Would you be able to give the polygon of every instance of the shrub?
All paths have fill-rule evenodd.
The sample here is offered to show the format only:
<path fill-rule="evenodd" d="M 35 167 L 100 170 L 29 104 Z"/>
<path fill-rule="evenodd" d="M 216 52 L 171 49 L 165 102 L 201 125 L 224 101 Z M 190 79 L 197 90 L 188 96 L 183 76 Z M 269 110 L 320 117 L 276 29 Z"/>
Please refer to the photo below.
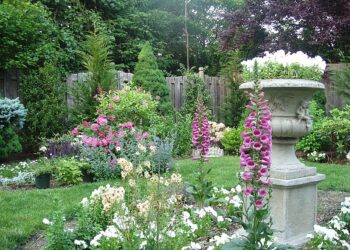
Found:
<path fill-rule="evenodd" d="M 241 136 L 241 135 L 244 130 L 243 126 L 241 126 L 237 128 L 233 128 L 225 132 L 223 137 L 220 141 L 224 148 L 224 151 L 229 154 L 235 155 L 239 155 L 240 153 L 240 147 L 242 144 L 243 140 Z"/>
<path fill-rule="evenodd" d="M 18 135 L 12 127 L 7 127 L 0 130 L 0 160 L 5 159 L 11 153 L 21 152 L 22 151 L 22 147 L 20 141 L 20 139 Z"/>
<path fill-rule="evenodd" d="M 154 145 L 156 148 L 156 150 L 151 159 L 153 164 L 158 171 L 163 172 L 168 169 L 172 167 L 174 162 L 173 161 L 173 156 L 172 158 L 174 143 L 174 139 L 172 138 L 167 138 L 163 139 L 157 138 L 154 141 Z"/>
<path fill-rule="evenodd" d="M 125 123 L 130 121 L 137 126 L 147 129 L 151 126 L 153 120 L 158 116 L 156 111 L 157 107 L 157 101 L 153 100 L 152 96 L 144 91 L 139 89 L 133 88 L 127 86 L 122 90 L 112 91 L 107 94 L 102 94 L 99 98 L 98 113 L 105 114 L 110 117 L 113 117 L 113 124 L 117 125 L 120 123 Z"/>
<path fill-rule="evenodd" d="M 330 141 L 326 138 L 322 136 L 321 137 L 319 133 L 323 123 L 326 119 L 325 112 L 318 104 L 318 102 L 314 100 L 310 102 L 309 109 L 310 113 L 313 118 L 313 128 L 311 132 L 307 135 L 299 139 L 299 140 L 295 147 L 296 149 L 301 151 L 310 153 L 314 151 L 318 152 L 319 151 L 320 151 L 322 147 L 325 148 L 321 145 L 325 145 Z"/>
<path fill-rule="evenodd" d="M 168 115 L 166 116 L 154 116 L 152 121 L 152 125 L 149 129 L 150 133 L 154 136 L 164 139 L 169 138 L 169 137 L 173 138 L 175 133 L 176 133 L 176 124 L 174 120 L 174 116 L 172 115 Z"/>
<path fill-rule="evenodd" d="M 334 109 L 330 112 L 331 116 L 320 120 L 315 122 L 314 127 L 312 132 L 301 139 L 296 146 L 297 149 L 305 152 L 320 151 L 329 152 L 336 155 L 339 158 L 343 158 L 350 149 L 350 143 L 349 145 L 350 135 L 350 105 L 346 105 L 343 110 Z"/>
<path fill-rule="evenodd" d="M 89 162 L 98 180 L 99 179 L 106 179 L 118 177 L 121 172 L 121 166 L 118 162 L 119 158 L 124 158 L 131 162 L 136 167 L 146 164 L 149 169 L 148 171 L 154 171 L 150 165 L 150 156 L 154 153 L 156 149 L 150 141 L 149 133 L 140 130 L 136 130 L 131 122 L 116 124 L 114 118 L 103 114 L 96 119 L 96 123 L 85 122 L 72 131 L 72 134 L 76 136 L 82 146 L 81 150 L 81 158 Z"/>
<path fill-rule="evenodd" d="M 195 113 L 197 100 L 198 96 L 201 95 L 205 106 L 210 107 L 211 100 L 208 89 L 207 89 L 203 80 L 199 77 L 197 73 L 195 73 L 192 71 L 183 70 L 183 75 L 187 76 L 186 77 L 186 87 L 185 92 L 184 103 L 181 108 L 180 112 L 182 115 L 191 114 L 193 115 Z"/>
<path fill-rule="evenodd" d="M 0 99 L 0 129 L 10 125 L 19 129 L 23 128 L 27 113 L 27 110 L 24 108 L 23 104 L 20 103 L 19 98 L 13 99 L 3 98 L 5 99 Z"/>
<path fill-rule="evenodd" d="M 0 51 L 0 69 L 26 69 L 32 67 L 36 67 L 44 61 L 50 60 L 58 57 L 59 37 L 58 30 L 55 24 L 49 16 L 49 12 L 43 7 L 41 3 L 31 3 L 31 1 L 2 1 L 0 7 L 0 28 L 1 32 L 0 41 L 1 46 Z"/>
<path fill-rule="evenodd" d="M 19 136 L 18 137 L 17 131 L 23 127 L 27 113 L 27 111 L 24 107 L 20 102 L 18 98 L 16 99 L 11 99 L 5 98 L 0 100 L 0 160 L 5 158 L 11 153 L 20 152 L 22 149 Z"/>
<path fill-rule="evenodd" d="M 111 166 L 111 154 L 106 153 L 104 149 L 98 147 L 94 148 L 94 147 L 83 146 L 80 150 L 80 154 L 79 156 L 83 159 L 88 162 L 97 180 L 114 179 L 119 178 L 120 176 L 120 168 L 115 166 Z"/>
<path fill-rule="evenodd" d="M 60 159 L 55 161 L 56 169 L 55 174 L 55 178 L 60 184 L 67 185 L 73 185 L 82 182 L 82 173 L 80 169 L 85 163 L 81 161 L 76 160 L 73 158 L 69 158 L 71 159 Z"/>
<path fill-rule="evenodd" d="M 115 67 L 110 59 L 111 53 L 111 47 L 109 37 L 97 28 L 86 37 L 85 51 L 80 52 L 83 60 L 83 64 L 88 72 L 87 79 L 83 82 L 74 84 L 69 91 L 73 97 L 74 103 L 72 110 L 73 118 L 75 122 L 81 121 L 83 119 L 91 119 L 95 116 L 96 107 L 98 103 L 96 96 L 104 91 L 108 91 L 112 88 L 116 88 L 117 84 L 115 78 Z"/>
<path fill-rule="evenodd" d="M 326 154 L 324 153 L 320 153 L 318 152 L 314 151 L 312 152 L 307 154 L 307 159 L 314 162 L 323 162 L 326 158 Z"/>
<path fill-rule="evenodd" d="M 191 141 L 192 135 L 191 130 L 192 132 L 192 114 L 185 114 L 183 115 L 179 113 L 177 113 L 177 121 L 175 125 L 175 135 L 174 154 L 178 156 L 185 156 L 189 155 L 190 152 L 192 147 L 192 143 Z"/>
<path fill-rule="evenodd" d="M 42 157 L 30 164 L 30 171 L 34 173 L 35 176 L 37 176 L 45 174 L 53 174 L 55 171 L 55 165 L 53 161 L 48 159 L 44 157 Z"/>
<path fill-rule="evenodd" d="M 247 96 L 239 88 L 239 86 L 243 81 L 241 74 L 240 57 L 240 52 L 236 52 L 232 53 L 228 53 L 226 60 L 223 67 L 220 72 L 220 75 L 225 78 L 225 83 L 229 90 L 228 94 L 225 98 L 223 108 L 220 112 L 220 121 L 223 121 L 226 126 L 233 127 L 237 127 L 242 119 L 245 105 L 247 100 Z"/>
<path fill-rule="evenodd" d="M 133 84 L 141 87 L 146 91 L 150 92 L 154 98 L 159 99 L 160 103 L 158 109 L 162 115 L 172 113 L 172 109 L 173 110 L 169 95 L 169 89 L 166 81 L 162 71 L 158 69 L 157 60 L 153 53 L 152 48 L 149 42 L 146 42 L 143 47 L 138 57 L 138 62 L 135 67 L 133 79 Z"/>
<path fill-rule="evenodd" d="M 45 63 L 44 66 L 37 71 L 33 71 L 29 74 L 22 77 L 20 84 L 20 96 L 28 110 L 27 121 L 23 131 L 24 140 L 26 145 L 31 148 L 36 148 L 40 138 L 52 138 L 56 133 L 61 133 L 67 129 L 67 109 L 65 101 L 65 94 L 66 90 L 64 81 L 63 80 L 64 75 L 56 65 L 52 63 Z"/>

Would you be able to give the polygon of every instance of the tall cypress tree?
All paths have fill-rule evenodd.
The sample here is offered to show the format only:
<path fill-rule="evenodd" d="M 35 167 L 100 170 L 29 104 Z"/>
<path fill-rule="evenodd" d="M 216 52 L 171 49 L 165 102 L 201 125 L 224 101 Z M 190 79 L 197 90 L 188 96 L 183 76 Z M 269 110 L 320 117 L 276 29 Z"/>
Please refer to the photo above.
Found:
<path fill-rule="evenodd" d="M 159 99 L 159 110 L 161 114 L 167 114 L 171 113 L 173 109 L 170 101 L 169 90 L 168 86 L 162 71 L 158 67 L 157 60 L 154 54 L 151 46 L 149 42 L 146 42 L 143 47 L 138 57 L 138 62 L 136 65 L 134 73 L 133 80 L 134 85 L 141 87 L 146 91 L 150 92 L 154 98 Z"/>

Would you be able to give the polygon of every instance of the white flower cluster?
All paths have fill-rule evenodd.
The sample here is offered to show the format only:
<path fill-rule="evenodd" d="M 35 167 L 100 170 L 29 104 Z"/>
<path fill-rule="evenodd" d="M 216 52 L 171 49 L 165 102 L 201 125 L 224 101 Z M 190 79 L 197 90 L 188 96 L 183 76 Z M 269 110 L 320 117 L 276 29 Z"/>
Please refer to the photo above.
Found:
<path fill-rule="evenodd" d="M 102 202 L 104 211 L 105 211 L 109 210 L 114 203 L 123 201 L 124 200 L 125 190 L 123 187 L 112 187 L 108 184 L 105 186 L 101 186 L 97 189 L 93 191 L 90 197 L 90 202 L 86 197 L 82 199 L 81 203 L 83 207 L 87 207 L 90 204 L 98 202 Z"/>
<path fill-rule="evenodd" d="M 209 130 L 210 134 L 211 144 L 215 144 L 219 142 L 223 137 L 225 132 L 230 130 L 231 129 L 227 127 L 222 123 L 218 123 L 211 121 L 209 121 Z"/>
<path fill-rule="evenodd" d="M 74 240 L 74 244 L 77 246 L 82 248 L 83 249 L 89 248 L 88 247 L 88 246 L 84 240 Z"/>
<path fill-rule="evenodd" d="M 325 160 L 326 156 L 326 154 L 324 153 L 319 153 L 316 151 L 311 152 L 313 153 L 308 153 L 307 155 L 308 159 L 312 161 L 319 162 Z"/>
<path fill-rule="evenodd" d="M 238 208 L 242 206 L 243 202 L 240 197 L 239 195 L 242 191 L 242 187 L 239 185 L 237 185 L 236 188 L 231 188 L 233 189 L 229 190 L 223 188 L 219 189 L 215 187 L 214 188 L 214 197 L 219 197 L 224 199 L 226 203 L 233 205 L 234 208 Z"/>
<path fill-rule="evenodd" d="M 323 74 L 325 70 L 326 66 L 326 62 L 319 56 L 312 58 L 307 55 L 301 51 L 294 53 L 287 53 L 283 50 L 279 50 L 273 53 L 268 52 L 264 52 L 265 56 L 263 57 L 256 57 L 250 60 L 243 61 L 241 64 L 244 66 L 247 71 L 253 72 L 254 64 L 256 60 L 258 67 L 262 67 L 266 66 L 270 63 L 274 63 L 284 65 L 282 66 L 287 67 L 293 64 L 297 64 L 303 67 L 315 67 Z"/>
<path fill-rule="evenodd" d="M 339 215 L 333 217 L 327 224 L 327 226 L 323 227 L 318 225 L 314 225 L 314 229 L 315 233 L 314 235 L 310 234 L 306 236 L 317 242 L 317 248 L 322 250 L 325 244 L 329 245 L 330 244 L 334 246 L 335 249 L 338 246 L 342 246 L 346 248 L 346 249 L 350 249 L 350 234 L 348 230 L 350 223 L 349 214 L 350 216 L 350 197 L 346 197 L 344 202 L 341 203 L 341 211 Z"/>
<path fill-rule="evenodd" d="M 117 161 L 120 166 L 122 171 L 121 170 L 121 175 L 123 179 L 125 178 L 132 173 L 133 169 L 133 164 L 129 161 L 124 158 L 119 158 Z"/>
<path fill-rule="evenodd" d="M 350 216 L 350 197 L 346 197 L 344 202 L 341 203 L 341 213 L 344 214 L 349 214 Z"/>

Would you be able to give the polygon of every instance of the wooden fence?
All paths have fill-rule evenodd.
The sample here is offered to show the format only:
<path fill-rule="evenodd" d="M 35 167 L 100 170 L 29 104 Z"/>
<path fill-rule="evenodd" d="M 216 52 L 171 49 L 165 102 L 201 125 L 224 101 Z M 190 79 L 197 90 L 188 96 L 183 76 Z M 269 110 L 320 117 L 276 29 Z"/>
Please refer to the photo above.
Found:
<path fill-rule="evenodd" d="M 212 100 L 210 109 L 212 110 L 212 113 L 215 118 L 219 118 L 220 111 L 223 106 L 225 98 L 228 93 L 228 88 L 225 84 L 224 79 L 219 77 L 211 77 L 204 75 L 204 81 L 209 92 Z M 170 95 L 173 106 L 178 112 L 185 101 L 185 97 L 187 85 L 187 78 L 183 76 L 179 76 L 177 77 L 167 77 L 166 80 L 168 84 L 170 91 Z"/>
<path fill-rule="evenodd" d="M 224 100 L 228 93 L 228 89 L 225 85 L 224 79 L 217 77 L 210 77 L 205 75 L 200 72 L 200 76 L 203 77 L 212 100 L 210 109 L 212 110 L 212 113 L 215 118 L 219 117 L 220 110 L 223 106 Z M 175 77 L 165 77 L 170 91 L 170 95 L 173 106 L 178 112 L 185 101 L 185 96 L 187 85 L 187 78 L 183 76 L 179 76 Z M 119 71 L 116 77 L 118 86 L 117 87 L 118 89 L 122 89 L 124 85 L 132 79 L 133 75 L 132 73 L 127 73 Z M 87 73 L 79 73 L 68 76 L 67 81 L 68 86 L 70 86 L 76 82 L 80 83 L 84 81 L 87 77 Z M 67 102 L 70 107 L 73 103 L 73 100 L 71 96 L 67 94 Z"/>
<path fill-rule="evenodd" d="M 224 101 L 229 92 L 229 90 L 222 78 L 216 77 L 212 77 L 204 75 L 203 71 L 200 67 L 199 76 L 204 79 L 204 80 L 212 98 L 212 104 L 210 108 L 215 118 L 219 118 L 220 111 L 223 106 Z M 19 73 L 16 71 L 0 71 L 0 97 L 14 98 L 18 97 Z M 338 107 L 342 107 L 345 103 L 342 97 L 337 94 L 334 90 L 334 88 L 328 76 L 337 69 L 343 66 L 338 64 L 329 64 L 327 67 L 323 81 L 322 81 L 325 85 L 325 92 L 327 99 L 327 103 L 326 107 L 328 112 L 331 108 Z M 179 110 L 184 102 L 186 87 L 186 77 L 180 76 L 176 77 L 168 77 L 166 78 L 170 91 L 171 100 L 175 109 Z M 119 89 L 123 88 L 124 84 L 132 80 L 133 74 L 119 71 L 116 76 L 118 87 Z M 82 82 L 87 78 L 87 73 L 70 74 L 67 79 L 67 84 L 71 85 L 75 82 Z M 68 105 L 72 105 L 73 99 L 67 93 L 67 101 Z"/>
<path fill-rule="evenodd" d="M 19 82 L 18 84 L 19 79 L 19 75 L 18 71 L 0 71 L 0 97 L 6 97 L 12 99 L 19 97 L 18 88 Z"/>

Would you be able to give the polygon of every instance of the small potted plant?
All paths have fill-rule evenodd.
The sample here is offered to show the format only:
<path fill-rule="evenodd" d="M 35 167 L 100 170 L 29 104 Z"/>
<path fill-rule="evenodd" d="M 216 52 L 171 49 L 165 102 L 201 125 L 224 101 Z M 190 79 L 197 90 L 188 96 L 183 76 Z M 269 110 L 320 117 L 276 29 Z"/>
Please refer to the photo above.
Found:
<path fill-rule="evenodd" d="M 80 162 L 79 165 L 80 169 L 82 173 L 82 176 L 83 182 L 93 182 L 94 180 L 95 175 L 93 170 L 88 162 Z"/>
<path fill-rule="evenodd" d="M 40 189 L 50 188 L 50 182 L 54 167 L 51 162 L 47 159 L 42 159 L 37 162 L 37 163 L 33 165 L 33 169 L 35 177 L 35 186 Z"/>

